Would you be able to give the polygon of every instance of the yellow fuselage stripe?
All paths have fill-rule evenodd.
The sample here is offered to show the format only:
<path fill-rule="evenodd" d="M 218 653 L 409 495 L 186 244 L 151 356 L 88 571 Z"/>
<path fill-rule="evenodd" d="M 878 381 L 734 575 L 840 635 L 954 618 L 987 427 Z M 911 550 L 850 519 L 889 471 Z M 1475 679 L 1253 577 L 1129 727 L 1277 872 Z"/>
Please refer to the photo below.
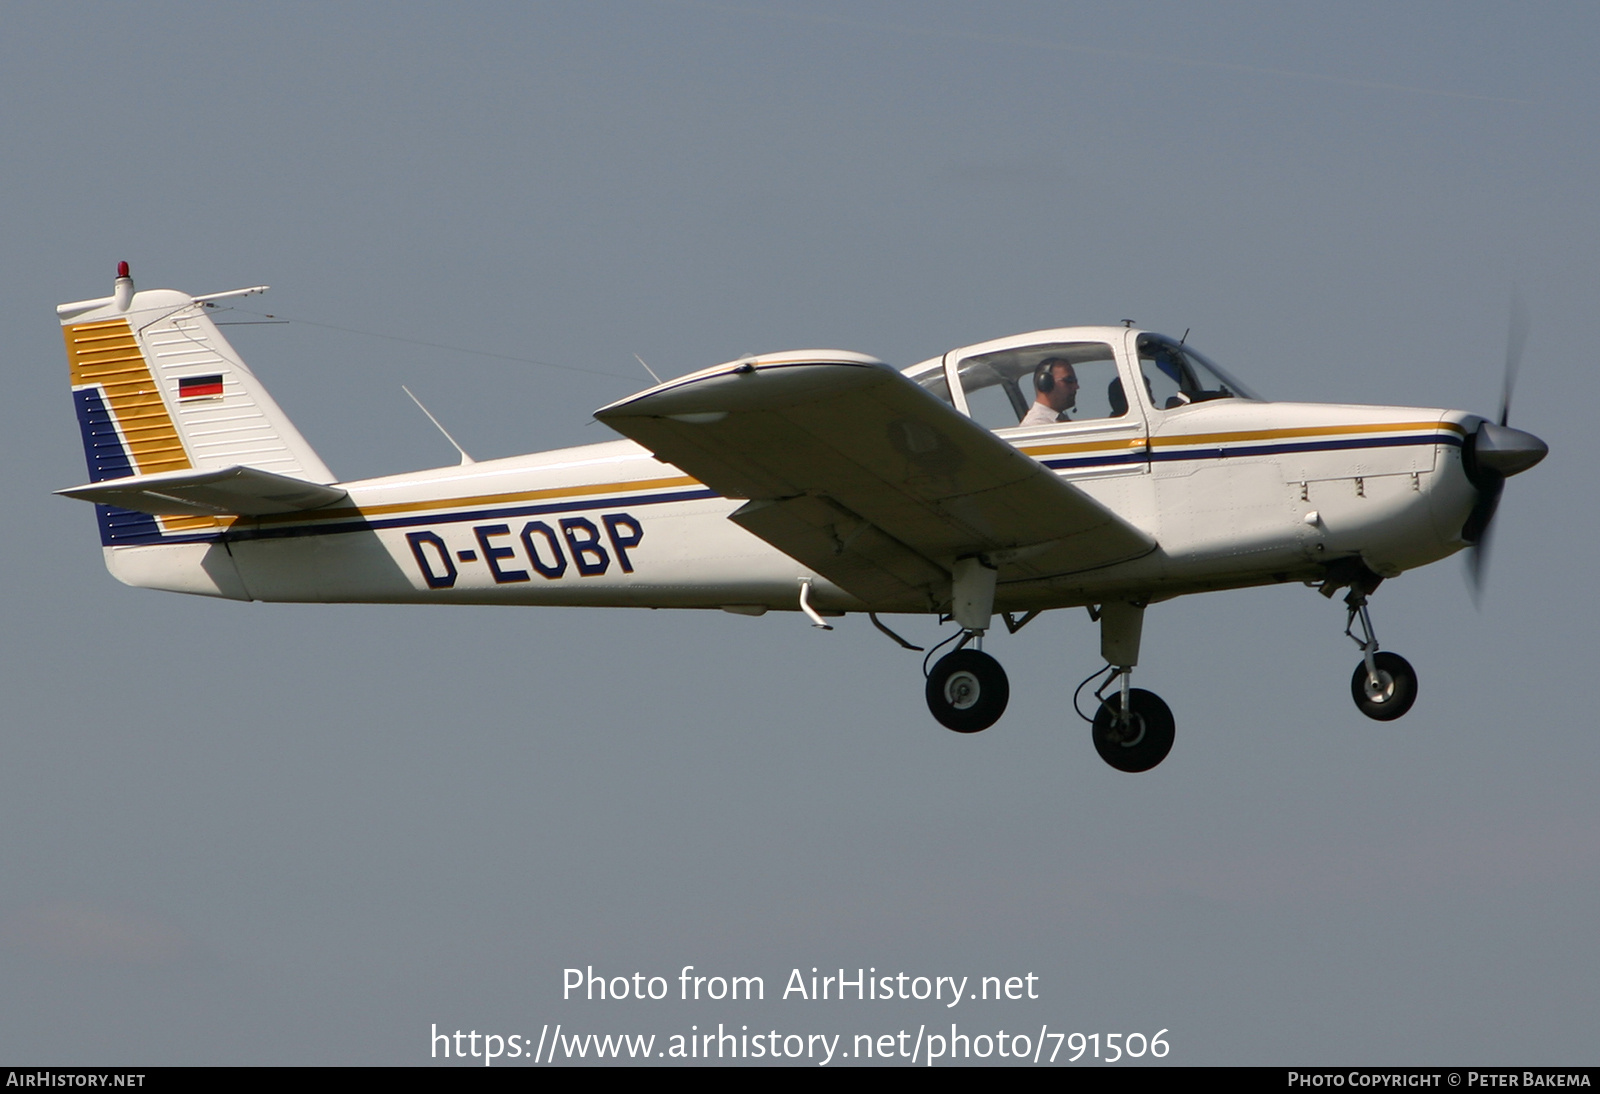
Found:
<path fill-rule="evenodd" d="M 267 515 L 255 519 L 253 523 L 270 524 L 309 520 L 325 520 L 363 518 L 402 513 L 437 511 L 458 508 L 469 508 L 604 494 L 698 486 L 700 482 L 688 476 L 675 477 L 615 483 L 605 483 L 443 499 L 324 509 L 295 513 Z"/>
<path fill-rule="evenodd" d="M 1188 445 L 1233 443 L 1303 437 L 1330 436 L 1344 436 L 1363 433 L 1387 433 L 1443 429 L 1465 435 L 1464 428 L 1452 422 L 1431 421 L 1306 427 L 1182 435 L 1152 438 L 1154 447 L 1175 447 Z"/>

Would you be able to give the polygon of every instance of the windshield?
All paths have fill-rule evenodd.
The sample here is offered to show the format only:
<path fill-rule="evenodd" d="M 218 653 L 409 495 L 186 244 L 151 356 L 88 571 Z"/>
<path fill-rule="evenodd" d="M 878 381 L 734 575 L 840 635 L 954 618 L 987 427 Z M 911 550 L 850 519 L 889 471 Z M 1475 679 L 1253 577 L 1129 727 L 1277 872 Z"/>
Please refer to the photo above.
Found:
<path fill-rule="evenodd" d="M 1160 335 L 1141 334 L 1137 343 L 1140 368 L 1154 407 L 1169 410 L 1200 402 L 1228 398 L 1239 398 L 1259 401 L 1259 397 L 1191 348 Z"/>

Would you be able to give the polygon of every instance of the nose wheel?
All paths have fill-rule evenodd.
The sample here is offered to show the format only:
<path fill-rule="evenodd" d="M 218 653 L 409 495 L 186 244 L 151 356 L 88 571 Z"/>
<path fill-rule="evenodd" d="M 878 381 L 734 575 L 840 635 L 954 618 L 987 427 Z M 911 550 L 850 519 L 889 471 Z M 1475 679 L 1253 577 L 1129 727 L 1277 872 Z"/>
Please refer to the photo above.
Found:
<path fill-rule="evenodd" d="M 1367 605 L 1367 595 L 1381 578 L 1367 583 L 1353 582 L 1345 601 L 1349 610 L 1345 633 L 1361 648 L 1363 656 L 1352 677 L 1351 690 L 1356 706 L 1366 716 L 1379 722 L 1399 719 L 1411 709 L 1417 694 L 1417 676 L 1411 665 L 1397 654 L 1379 650 Z M 1360 634 L 1353 633 L 1359 626 Z"/>
<path fill-rule="evenodd" d="M 1357 706 L 1364 715 L 1375 720 L 1386 721 L 1398 719 L 1409 711 L 1416 698 L 1417 686 L 1416 673 L 1405 659 L 1394 653 L 1385 651 L 1373 653 L 1371 671 L 1365 659 L 1357 666 L 1351 682 L 1352 695 Z"/>
<path fill-rule="evenodd" d="M 994 658 L 978 650 L 960 649 L 940 659 L 927 676 L 925 694 L 928 706 L 935 719 L 949 729 L 962 733 L 976 733 L 994 724 L 1003 714 L 1009 699 L 1009 683 L 1004 670 Z"/>

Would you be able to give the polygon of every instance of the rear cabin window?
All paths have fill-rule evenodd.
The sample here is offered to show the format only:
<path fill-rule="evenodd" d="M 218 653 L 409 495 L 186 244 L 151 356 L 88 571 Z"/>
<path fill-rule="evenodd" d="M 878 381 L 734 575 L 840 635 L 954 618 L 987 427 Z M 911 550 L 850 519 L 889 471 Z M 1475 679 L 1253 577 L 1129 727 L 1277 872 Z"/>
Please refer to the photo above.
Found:
<path fill-rule="evenodd" d="M 1098 342 L 1069 342 L 1022 347 L 964 358 L 957 373 L 973 419 L 990 429 L 998 429 L 1120 417 L 1129 412 L 1111 345 Z"/>

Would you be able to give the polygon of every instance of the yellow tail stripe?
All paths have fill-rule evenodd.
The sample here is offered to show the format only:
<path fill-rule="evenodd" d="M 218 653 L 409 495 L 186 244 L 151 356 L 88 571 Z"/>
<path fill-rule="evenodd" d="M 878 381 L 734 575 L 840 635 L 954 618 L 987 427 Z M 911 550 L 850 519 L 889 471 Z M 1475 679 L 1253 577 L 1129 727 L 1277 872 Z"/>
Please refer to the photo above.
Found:
<path fill-rule="evenodd" d="M 155 380 L 126 319 L 117 319 L 63 328 L 72 387 L 99 386 L 120 431 L 136 475 L 186 470 L 193 467 Z M 215 518 L 201 516 L 157 517 L 164 531 L 179 532 L 203 530 L 224 526 Z"/>

